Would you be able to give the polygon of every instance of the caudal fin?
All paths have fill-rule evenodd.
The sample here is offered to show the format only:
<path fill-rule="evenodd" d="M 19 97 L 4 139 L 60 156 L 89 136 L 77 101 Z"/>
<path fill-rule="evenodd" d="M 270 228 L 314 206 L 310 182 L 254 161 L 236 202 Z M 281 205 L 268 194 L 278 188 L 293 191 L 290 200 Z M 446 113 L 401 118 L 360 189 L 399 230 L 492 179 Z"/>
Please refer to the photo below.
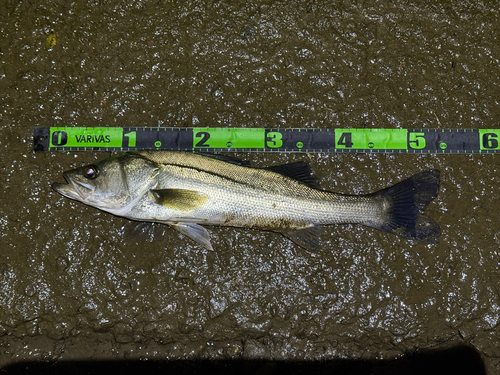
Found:
<path fill-rule="evenodd" d="M 430 218 L 424 215 L 424 211 L 428 205 L 438 194 L 440 182 L 440 173 L 437 169 L 419 173 L 393 186 L 375 193 L 375 195 L 382 196 L 386 204 L 386 209 L 383 215 L 383 223 L 377 229 L 395 234 L 405 238 L 421 242 L 432 243 L 436 242 L 440 232 L 440 228 L 438 224 Z"/>

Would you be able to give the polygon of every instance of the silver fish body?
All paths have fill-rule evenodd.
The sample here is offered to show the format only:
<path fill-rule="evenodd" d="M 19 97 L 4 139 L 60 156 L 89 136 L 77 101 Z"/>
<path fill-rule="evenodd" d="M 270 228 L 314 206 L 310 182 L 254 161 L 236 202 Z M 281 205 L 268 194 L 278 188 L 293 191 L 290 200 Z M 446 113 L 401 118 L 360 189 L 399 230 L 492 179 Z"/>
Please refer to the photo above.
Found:
<path fill-rule="evenodd" d="M 439 232 L 439 226 L 422 214 L 426 207 L 437 195 L 439 188 L 439 172 L 435 170 L 420 173 L 392 187 L 373 194 L 356 196 L 339 194 L 319 189 L 316 180 L 305 163 L 301 162 L 266 168 L 251 168 L 233 158 L 201 155 L 195 153 L 166 151 L 140 151 L 120 155 L 95 164 L 64 173 L 67 184 L 54 183 L 53 188 L 60 194 L 113 214 L 137 221 L 165 223 L 210 249 L 209 234 L 201 225 L 214 225 L 255 228 L 281 232 L 299 245 L 308 249 L 319 248 L 317 231 L 325 225 L 345 223 L 358 223 L 419 241 L 434 242 Z"/>

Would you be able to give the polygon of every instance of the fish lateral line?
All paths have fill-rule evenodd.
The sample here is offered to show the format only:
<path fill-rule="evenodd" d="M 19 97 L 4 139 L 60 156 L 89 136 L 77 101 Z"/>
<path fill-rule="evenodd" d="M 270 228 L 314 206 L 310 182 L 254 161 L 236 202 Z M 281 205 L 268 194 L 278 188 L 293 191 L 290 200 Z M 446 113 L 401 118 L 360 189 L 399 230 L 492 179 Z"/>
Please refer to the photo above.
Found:
<path fill-rule="evenodd" d="M 411 240 L 427 243 L 436 243 L 440 232 L 439 225 L 424 213 L 428 205 L 438 196 L 441 175 L 437 169 L 418 173 L 392 186 L 371 194 L 357 196 L 340 194 L 317 189 L 317 181 L 307 163 L 301 162 L 263 168 L 253 168 L 187 152 L 158 151 L 125 153 L 91 165 L 97 173 L 88 174 L 89 166 L 65 172 L 66 183 L 54 183 L 53 188 L 62 195 L 115 215 L 138 221 L 160 222 L 166 224 L 207 248 L 212 248 L 208 232 L 199 224 L 208 225 L 260 228 L 281 233 L 298 245 L 309 250 L 320 249 L 321 230 L 327 225 L 347 223 L 361 224 Z M 89 186 L 84 192 L 81 186 Z M 203 173 L 193 173 L 197 169 Z M 172 165 L 176 168 L 166 168 Z"/>

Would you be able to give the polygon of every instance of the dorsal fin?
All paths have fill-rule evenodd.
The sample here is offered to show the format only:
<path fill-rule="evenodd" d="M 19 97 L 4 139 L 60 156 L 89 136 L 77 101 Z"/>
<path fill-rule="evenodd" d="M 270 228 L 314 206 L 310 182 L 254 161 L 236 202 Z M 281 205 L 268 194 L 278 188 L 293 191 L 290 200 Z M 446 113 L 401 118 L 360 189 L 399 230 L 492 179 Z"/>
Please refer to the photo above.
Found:
<path fill-rule="evenodd" d="M 229 163 L 242 166 L 249 166 L 252 164 L 248 161 L 244 160 L 231 156 L 216 154 L 214 154 L 206 152 L 196 151 L 197 154 L 215 159 Z"/>
<path fill-rule="evenodd" d="M 151 151 L 143 150 L 141 151 L 132 151 L 127 154 L 138 156 L 154 162 L 163 164 L 171 162 L 173 155 L 179 152 L 175 151 Z M 196 151 L 192 153 L 188 152 L 180 152 L 180 154 L 192 154 L 210 158 L 237 165 L 242 166 L 250 166 L 251 162 L 244 160 L 231 156 L 216 154 L 200 151 Z"/>
<path fill-rule="evenodd" d="M 263 168 L 268 170 L 282 175 L 296 180 L 307 186 L 318 189 L 320 188 L 319 183 L 312 170 L 307 163 L 301 161 L 297 162 Z"/>

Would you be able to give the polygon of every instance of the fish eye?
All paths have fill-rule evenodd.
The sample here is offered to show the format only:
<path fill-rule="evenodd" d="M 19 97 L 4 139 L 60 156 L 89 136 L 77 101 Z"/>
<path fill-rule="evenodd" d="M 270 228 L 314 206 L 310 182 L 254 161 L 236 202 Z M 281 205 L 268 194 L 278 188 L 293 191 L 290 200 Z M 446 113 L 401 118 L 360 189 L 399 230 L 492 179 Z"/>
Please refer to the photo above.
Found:
<path fill-rule="evenodd" d="M 94 165 L 90 165 L 86 167 L 84 171 L 84 176 L 89 179 L 94 179 L 98 176 L 99 172 L 99 169 Z"/>

